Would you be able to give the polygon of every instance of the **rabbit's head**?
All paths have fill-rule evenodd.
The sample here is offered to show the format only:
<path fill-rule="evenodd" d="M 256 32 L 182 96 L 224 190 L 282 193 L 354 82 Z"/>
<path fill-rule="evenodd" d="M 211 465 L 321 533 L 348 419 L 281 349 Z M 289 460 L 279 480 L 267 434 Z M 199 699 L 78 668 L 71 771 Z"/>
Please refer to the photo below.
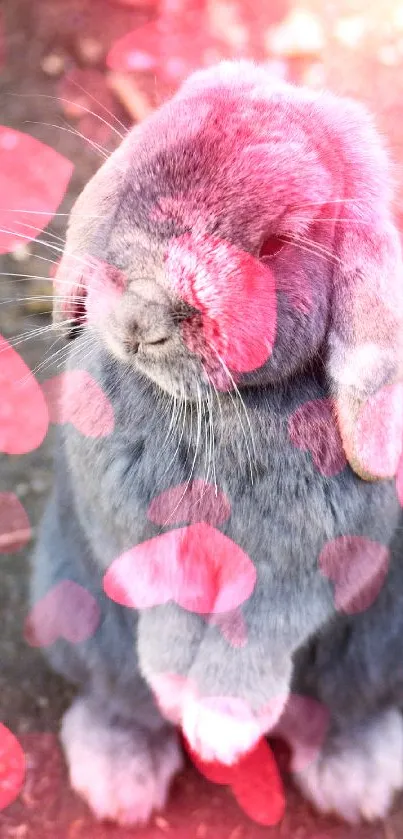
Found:
<path fill-rule="evenodd" d="M 70 328 L 84 321 L 125 365 L 132 365 L 165 390 L 191 400 L 204 398 L 212 387 L 219 391 L 282 382 L 312 363 L 323 365 L 339 419 L 347 455 L 358 473 L 374 477 L 355 435 L 361 407 L 383 389 L 374 416 L 378 439 L 393 443 L 382 477 L 394 473 L 400 451 L 399 429 L 403 411 L 399 381 L 403 356 L 403 284 L 400 242 L 391 214 L 391 182 L 387 154 L 367 112 L 358 104 L 326 93 L 317 93 L 276 81 L 266 70 L 248 62 L 225 62 L 192 75 L 176 95 L 127 137 L 85 189 L 72 212 L 65 253 L 58 272 L 55 321 Z"/>

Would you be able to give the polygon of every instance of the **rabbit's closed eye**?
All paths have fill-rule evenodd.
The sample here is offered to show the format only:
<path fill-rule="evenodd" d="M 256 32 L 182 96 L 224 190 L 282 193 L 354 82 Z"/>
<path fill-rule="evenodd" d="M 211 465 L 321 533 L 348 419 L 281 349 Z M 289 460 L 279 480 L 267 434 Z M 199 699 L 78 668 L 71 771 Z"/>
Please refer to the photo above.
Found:
<path fill-rule="evenodd" d="M 261 260 L 265 260 L 270 259 L 278 254 L 284 247 L 286 243 L 285 237 L 272 235 L 266 237 L 263 241 L 260 247 L 258 256 Z"/>

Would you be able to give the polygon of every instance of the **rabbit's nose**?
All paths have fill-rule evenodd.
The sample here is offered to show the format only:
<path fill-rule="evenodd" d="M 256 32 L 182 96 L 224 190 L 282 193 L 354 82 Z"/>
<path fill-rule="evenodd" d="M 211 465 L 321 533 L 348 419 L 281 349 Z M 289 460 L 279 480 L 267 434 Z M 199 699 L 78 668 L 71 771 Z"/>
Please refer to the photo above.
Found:
<path fill-rule="evenodd" d="M 137 352 L 140 346 L 148 349 L 159 348 L 167 344 L 172 335 L 172 321 L 168 313 L 158 307 L 148 304 L 145 312 L 140 305 L 136 312 L 125 320 L 126 343 L 129 344 L 132 351 Z"/>
<path fill-rule="evenodd" d="M 173 333 L 174 324 L 171 303 L 163 291 L 154 284 L 148 283 L 136 283 L 133 289 L 127 297 L 121 301 L 122 307 L 123 324 L 125 332 L 125 341 L 135 353 L 142 347 L 149 349 L 160 348 L 167 344 Z"/>

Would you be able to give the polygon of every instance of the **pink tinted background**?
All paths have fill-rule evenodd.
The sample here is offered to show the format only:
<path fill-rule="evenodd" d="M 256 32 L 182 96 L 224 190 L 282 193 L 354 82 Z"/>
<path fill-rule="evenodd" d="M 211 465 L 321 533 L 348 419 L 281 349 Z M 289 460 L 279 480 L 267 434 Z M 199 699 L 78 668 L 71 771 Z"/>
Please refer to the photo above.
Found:
<path fill-rule="evenodd" d="M 37 53 L 26 59 L 16 14 L 24 18 L 24 3 L 6 5 L 0 40 L 0 54 L 8 90 L 27 91 L 19 76 L 32 79 L 29 90 L 57 97 L 52 105 L 44 99 L 9 112 L 0 134 L 0 180 L 2 196 L 0 249 L 5 255 L 2 262 L 1 302 L 14 299 L 14 304 L 1 305 L 0 330 L 5 342 L 28 330 L 30 317 L 39 329 L 49 307 L 49 284 L 45 279 L 59 253 L 57 236 L 64 233 L 65 217 L 52 214 L 68 211 L 71 198 L 117 141 L 110 125 L 114 115 L 126 125 L 142 117 L 194 67 L 211 62 L 222 56 L 250 56 L 270 62 L 273 73 L 316 86 L 324 83 L 367 100 L 374 108 L 395 149 L 400 153 L 402 89 L 401 3 L 391 0 L 372 10 L 364 2 L 329 4 L 308 0 L 287 18 L 286 2 L 248 2 L 164 2 L 158 5 L 140 0 L 112 0 L 58 4 L 36 0 L 37 21 L 29 31 L 30 39 L 37 43 Z M 37 337 L 3 353 L 1 367 L 0 441 L 8 462 L 0 461 L 0 499 L 10 513 L 0 516 L 0 537 L 17 551 L 30 536 L 31 520 L 34 527 L 39 515 L 29 493 L 21 492 L 20 458 L 24 475 L 35 480 L 37 461 L 50 470 L 46 455 L 48 423 L 76 421 L 81 433 L 91 433 L 95 425 L 91 415 L 84 424 L 59 412 L 54 399 L 60 371 L 57 367 L 32 376 L 20 366 L 19 353 L 33 371 L 43 359 L 44 346 Z M 178 784 L 178 793 L 166 820 L 176 839 L 189 835 L 190 828 L 199 839 L 211 834 L 215 838 L 250 839 L 262 835 L 255 831 L 253 809 L 245 807 L 248 817 L 222 793 L 218 809 L 212 806 L 211 795 L 189 771 Z M 36 785 L 3 813 L 5 828 L 28 826 L 23 838 L 46 835 L 38 811 L 48 808 L 53 795 L 51 783 L 38 795 Z M 315 820 L 291 794 L 291 810 L 281 828 L 281 835 L 295 836 L 298 831 L 310 839 L 342 839 L 360 834 Z M 344 466 L 337 436 L 332 434 L 330 458 L 317 461 L 319 472 L 335 474 Z M 77 839 L 89 833 L 85 818 L 72 802 L 67 808 L 68 831 Z M 4 691 L 4 719 L 12 710 L 11 695 L 31 688 L 11 675 Z M 9 749 L 11 783 L 23 783 L 18 746 Z M 302 435 L 297 421 L 291 434 L 298 449 L 312 450 L 309 426 Z M 43 665 L 30 657 L 30 645 L 23 653 L 37 696 L 37 675 Z M 187 815 L 186 784 L 202 807 L 197 817 Z M 20 739 L 28 754 L 43 747 L 40 734 Z M 337 583 L 331 551 L 323 556 L 322 572 Z M 17 713 L 9 727 L 17 737 L 26 725 L 26 715 Z M 59 124 L 63 131 L 26 124 L 24 118 Z M 113 416 L 105 402 L 106 419 L 98 433 L 109 433 L 113 427 Z M 215 522 L 209 512 L 208 523 L 219 528 L 226 502 L 221 500 Z M 388 559 L 378 550 L 376 582 Z M 12 629 L 12 640 L 19 645 L 23 620 Z M 390 822 L 390 835 L 403 833 L 403 824 Z M 57 722 L 50 711 L 43 715 L 51 731 Z M 164 503 L 153 510 L 156 519 L 165 514 Z M 31 709 L 30 730 L 35 733 L 37 720 Z M 24 378 L 24 400 L 15 385 Z M 30 413 L 30 435 L 25 434 L 27 409 Z M 35 279 L 22 283 L 20 274 L 32 274 Z M 18 574 L 18 555 L 14 554 L 13 574 Z M 402 196 L 397 197 L 397 212 L 402 215 Z M 39 244 L 44 229 L 49 248 Z M 43 400 L 38 383 L 46 381 Z M 83 638 L 92 621 L 83 622 Z M 350 544 L 342 554 L 349 562 Z M 352 603 L 341 591 L 341 603 Z M 97 392 L 97 408 L 105 398 Z M 165 830 L 163 821 L 151 829 Z M 39 299 L 16 302 L 22 296 Z M 372 582 L 366 596 L 374 596 Z M 37 772 L 32 759 L 28 771 Z M 93 836 L 104 835 L 95 826 Z M 13 669 L 19 673 L 17 656 Z M 400 471 L 399 494 L 403 495 Z M 67 133 L 77 130 L 83 137 Z M 238 800 L 245 805 L 245 794 Z"/>

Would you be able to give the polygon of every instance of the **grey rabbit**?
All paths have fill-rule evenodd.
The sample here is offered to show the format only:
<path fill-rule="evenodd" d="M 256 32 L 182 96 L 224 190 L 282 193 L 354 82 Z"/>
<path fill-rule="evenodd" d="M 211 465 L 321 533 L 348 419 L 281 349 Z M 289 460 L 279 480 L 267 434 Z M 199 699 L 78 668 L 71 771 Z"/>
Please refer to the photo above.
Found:
<path fill-rule="evenodd" d="M 130 133 L 84 189 L 71 213 L 65 252 L 56 277 L 54 324 L 73 338 L 65 371 L 84 370 L 99 384 L 114 413 L 112 433 L 87 436 L 68 422 L 60 429 L 56 449 L 54 490 L 46 509 L 33 559 L 32 607 L 63 579 L 73 581 L 94 595 L 102 616 L 94 636 L 74 644 L 60 638 L 45 651 L 53 668 L 78 686 L 78 695 L 62 720 L 61 736 L 73 788 L 86 799 L 96 816 L 128 825 L 142 823 L 165 804 L 172 779 L 183 765 L 178 726 L 201 758 L 231 764 L 262 736 L 277 730 L 292 695 L 311 697 L 328 710 L 327 736 L 316 758 L 293 774 L 296 782 L 315 807 L 350 821 L 384 818 L 403 783 L 403 586 L 401 510 L 394 480 L 395 457 L 378 473 L 366 462 L 355 433 L 360 409 L 383 388 L 394 387 L 400 376 L 403 336 L 401 243 L 393 221 L 393 177 L 384 145 L 366 110 L 358 103 L 280 82 L 255 63 L 228 61 L 192 74 L 173 97 Z M 244 644 L 230 643 L 219 621 L 172 601 L 139 609 L 125 607 L 106 595 L 103 577 L 119 555 L 174 528 L 150 520 L 149 505 L 160 493 L 198 481 L 217 488 L 230 502 L 230 514 L 216 528 L 244 551 L 257 571 L 253 593 L 237 607 L 248 639 Z M 368 609 L 348 610 L 337 603 L 334 579 L 318 565 L 324 547 L 343 536 L 383 546 L 389 557 L 388 573 Z M 346 458 L 339 469 L 318 468 L 324 439 L 315 434 L 310 450 L 289 437 L 291 418 L 306 404 L 332 404 L 328 433 L 342 440 Z M 273 343 L 260 365 L 252 362 L 263 345 L 255 329 L 264 330 L 267 311 Z M 392 433 L 399 424 L 399 405 L 373 421 Z M 275 283 L 275 315 L 265 297 L 265 284 Z M 262 307 L 252 291 L 242 298 L 250 278 L 263 293 Z M 245 352 L 252 361 L 245 369 L 227 362 Z M 222 702 L 214 712 L 206 700 L 216 697 Z"/>

